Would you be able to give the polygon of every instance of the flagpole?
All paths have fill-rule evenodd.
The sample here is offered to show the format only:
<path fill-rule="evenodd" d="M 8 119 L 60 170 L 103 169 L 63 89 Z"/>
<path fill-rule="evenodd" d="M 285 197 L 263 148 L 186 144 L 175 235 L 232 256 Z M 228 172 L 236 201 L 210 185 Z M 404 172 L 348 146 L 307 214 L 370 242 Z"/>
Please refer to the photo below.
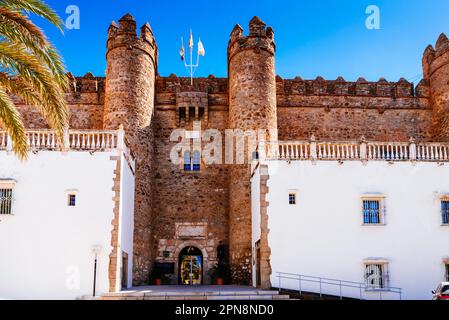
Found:
<path fill-rule="evenodd" d="M 192 31 L 191 29 L 190 32 L 190 38 L 189 42 L 190 52 L 190 68 L 191 82 L 191 86 L 193 86 L 193 45 L 190 45 L 190 40 L 191 42 L 193 38 Z"/>

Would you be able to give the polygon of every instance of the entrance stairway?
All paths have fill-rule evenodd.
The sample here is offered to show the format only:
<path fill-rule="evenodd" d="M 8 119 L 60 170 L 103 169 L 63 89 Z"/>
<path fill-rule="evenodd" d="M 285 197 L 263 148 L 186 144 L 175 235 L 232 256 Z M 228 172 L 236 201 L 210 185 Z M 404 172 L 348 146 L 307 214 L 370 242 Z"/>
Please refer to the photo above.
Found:
<path fill-rule="evenodd" d="M 237 286 L 150 286 L 145 287 L 138 287 L 128 290 L 115 293 L 108 293 L 104 294 L 100 297 L 83 297 L 83 299 L 108 300 L 290 300 L 290 295 L 281 294 L 277 291 L 270 291 L 260 290 L 256 288 Z"/>

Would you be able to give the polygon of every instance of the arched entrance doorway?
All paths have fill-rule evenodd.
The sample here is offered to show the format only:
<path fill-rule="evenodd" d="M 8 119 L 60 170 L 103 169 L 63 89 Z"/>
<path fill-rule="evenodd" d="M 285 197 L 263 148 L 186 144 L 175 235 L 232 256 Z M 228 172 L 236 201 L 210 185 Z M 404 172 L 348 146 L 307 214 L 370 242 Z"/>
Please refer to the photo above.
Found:
<path fill-rule="evenodd" d="M 188 246 L 181 251 L 179 255 L 178 281 L 180 285 L 203 285 L 203 255 L 201 251 L 197 248 L 192 246 Z"/>

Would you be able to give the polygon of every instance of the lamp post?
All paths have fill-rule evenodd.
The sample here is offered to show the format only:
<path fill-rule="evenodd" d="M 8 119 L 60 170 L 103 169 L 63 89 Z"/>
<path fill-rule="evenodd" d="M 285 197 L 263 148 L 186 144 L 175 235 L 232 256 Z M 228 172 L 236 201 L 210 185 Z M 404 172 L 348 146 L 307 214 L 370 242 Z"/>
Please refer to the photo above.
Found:
<path fill-rule="evenodd" d="M 92 253 L 93 253 L 95 257 L 94 264 L 94 270 L 93 287 L 93 297 L 97 296 L 96 295 L 96 281 L 97 267 L 98 255 L 100 254 L 101 250 L 101 246 L 99 245 L 94 245 L 92 248 Z"/>

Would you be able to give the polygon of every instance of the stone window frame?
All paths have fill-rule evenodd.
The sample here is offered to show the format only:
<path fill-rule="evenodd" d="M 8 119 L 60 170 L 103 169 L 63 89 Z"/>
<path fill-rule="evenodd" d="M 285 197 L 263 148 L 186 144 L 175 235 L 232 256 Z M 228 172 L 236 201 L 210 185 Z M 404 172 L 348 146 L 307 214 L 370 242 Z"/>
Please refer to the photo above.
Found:
<path fill-rule="evenodd" d="M 381 226 L 385 226 L 387 225 L 386 218 L 386 195 L 382 194 L 374 193 L 366 193 L 368 194 L 363 194 L 360 198 L 360 203 L 361 209 L 360 209 L 362 221 L 362 226 L 372 227 Z M 379 223 L 370 223 L 365 222 L 365 209 L 364 205 L 366 201 L 377 201 L 379 204 Z"/>
<path fill-rule="evenodd" d="M 441 226 L 445 227 L 449 227 L 449 195 L 447 194 L 445 194 L 440 197 L 439 205 L 440 203 L 440 208 L 439 210 L 441 222 Z M 443 202 L 447 202 L 447 206 L 446 213 L 443 212 L 443 205 L 442 207 Z M 445 224 L 445 219 L 444 214 L 446 214 L 446 218 L 447 222 Z"/>
<path fill-rule="evenodd" d="M 387 292 L 390 291 L 390 260 L 383 258 L 368 258 L 363 261 L 363 269 L 365 288 L 365 292 L 376 292 L 383 291 Z M 373 287 L 369 287 L 368 282 L 367 270 L 368 266 L 381 266 L 381 278 L 382 282 L 379 286 Z"/>
<path fill-rule="evenodd" d="M 9 212 L 4 213 L 0 211 L 0 216 L 4 217 L 5 216 L 13 216 L 14 214 L 15 193 L 14 190 L 17 182 L 15 180 L 11 179 L 0 179 L 0 189 L 9 190 L 11 191 L 10 200 L 9 198 L 10 204 L 9 202 L 8 210 Z M 1 208 L 0 208 L 1 211 L 3 209 Z"/>

